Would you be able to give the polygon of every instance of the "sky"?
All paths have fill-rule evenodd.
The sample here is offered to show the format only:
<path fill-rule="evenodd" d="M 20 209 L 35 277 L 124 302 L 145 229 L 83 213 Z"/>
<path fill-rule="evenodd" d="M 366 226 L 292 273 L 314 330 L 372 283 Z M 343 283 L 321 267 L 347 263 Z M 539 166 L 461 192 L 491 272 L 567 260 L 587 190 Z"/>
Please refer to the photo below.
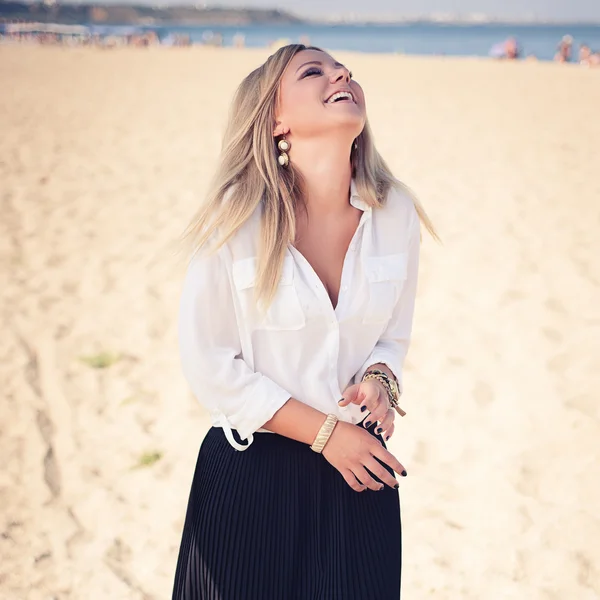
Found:
<path fill-rule="evenodd" d="M 406 0 L 219 0 L 205 2 L 201 0 L 148 0 L 147 4 L 158 3 L 163 4 L 196 4 L 211 6 L 279 8 L 283 10 L 288 10 L 300 16 L 320 18 L 339 15 L 384 18 L 404 16 L 422 16 L 436 13 L 457 15 L 475 13 L 497 18 L 518 19 L 562 20 L 569 21 L 577 20 L 600 22 L 600 0 L 414 0 L 410 3 Z"/>

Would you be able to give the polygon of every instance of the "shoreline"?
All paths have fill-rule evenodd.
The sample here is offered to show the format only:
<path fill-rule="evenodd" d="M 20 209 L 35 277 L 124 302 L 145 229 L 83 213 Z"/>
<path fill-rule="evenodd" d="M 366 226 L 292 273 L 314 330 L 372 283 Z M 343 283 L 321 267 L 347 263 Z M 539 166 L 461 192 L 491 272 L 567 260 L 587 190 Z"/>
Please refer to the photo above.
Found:
<path fill-rule="evenodd" d="M 353 51 L 376 55 L 393 54 L 416 56 L 432 56 L 489 57 L 501 60 L 536 60 L 545 62 L 556 60 L 559 46 L 567 62 L 600 66 L 600 26 L 538 26 L 535 31 L 525 26 L 520 29 L 505 26 L 480 25 L 449 26 L 437 24 L 418 24 L 365 26 L 352 24 L 322 25 L 301 24 L 269 25 L 194 25 L 173 21 L 168 23 L 131 25 L 86 24 L 82 25 L 64 25 L 40 23 L 0 24 L 0 40 L 16 42 L 81 46 L 95 45 L 104 46 L 202 46 L 267 48 L 286 43 L 303 43 L 331 49 L 336 52 Z M 2 36 L 2 27 L 10 29 Z M 563 40 L 570 40 L 568 46 Z"/>
<path fill-rule="evenodd" d="M 253 53 L 259 56 L 267 56 L 275 52 L 278 46 L 271 47 L 267 46 L 262 47 L 248 46 L 240 48 L 233 46 L 221 46 L 217 47 L 206 44 L 193 44 L 189 46 L 179 47 L 164 46 L 160 45 L 143 47 L 123 46 L 104 47 L 100 46 L 76 46 L 29 43 L 0 42 L 0 48 L 20 48 L 29 50 L 54 51 L 64 52 L 69 51 L 108 53 L 121 52 L 175 52 L 238 53 Z M 596 71 L 596 68 L 584 66 L 575 62 L 561 63 L 552 60 L 540 59 L 533 57 L 525 57 L 513 60 L 497 58 L 481 55 L 416 54 L 406 53 L 374 52 L 328 48 L 323 49 L 328 52 L 349 56 L 366 57 L 376 57 L 380 59 L 392 58 L 403 60 L 421 60 L 427 62 L 433 62 L 442 61 L 450 63 L 454 61 L 459 63 L 472 62 L 490 64 L 526 64 L 555 65 L 558 69 L 573 68 L 584 71 L 589 70 Z"/>

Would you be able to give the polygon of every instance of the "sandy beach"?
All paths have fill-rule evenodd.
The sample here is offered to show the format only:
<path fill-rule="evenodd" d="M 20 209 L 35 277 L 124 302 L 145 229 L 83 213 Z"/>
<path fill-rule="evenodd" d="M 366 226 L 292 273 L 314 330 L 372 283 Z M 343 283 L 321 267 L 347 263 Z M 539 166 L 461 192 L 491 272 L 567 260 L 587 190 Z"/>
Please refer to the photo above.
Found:
<path fill-rule="evenodd" d="M 210 423 L 180 373 L 176 334 L 178 300 L 186 258 L 177 252 L 177 240 L 204 191 L 215 164 L 231 94 L 242 77 L 266 58 L 268 51 L 194 48 L 102 50 L 0 46 L 0 299 L 2 334 L 0 341 L 0 599 L 5 600 L 160 600 L 169 598 L 197 450 Z M 403 523 L 403 598 L 410 600 L 596 600 L 600 598 L 600 215 L 600 71 L 553 64 L 338 53 L 364 88 L 378 147 L 397 175 L 417 192 L 444 240 L 440 246 L 424 235 L 413 339 L 406 366 L 403 418 L 390 445 L 410 473 L 400 487 Z"/>

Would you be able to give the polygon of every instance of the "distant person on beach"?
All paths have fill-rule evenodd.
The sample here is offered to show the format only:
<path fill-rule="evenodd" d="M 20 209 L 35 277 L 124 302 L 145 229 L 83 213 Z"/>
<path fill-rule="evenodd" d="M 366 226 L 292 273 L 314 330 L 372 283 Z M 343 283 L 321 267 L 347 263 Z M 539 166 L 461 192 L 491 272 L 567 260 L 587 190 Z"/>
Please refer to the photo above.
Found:
<path fill-rule="evenodd" d="M 245 46 L 245 36 L 243 33 L 239 32 L 233 36 L 233 46 L 237 48 L 244 48 Z"/>
<path fill-rule="evenodd" d="M 571 61 L 572 54 L 573 38 L 569 35 L 565 35 L 562 39 L 558 46 L 558 48 L 554 58 L 555 62 L 567 63 Z"/>
<path fill-rule="evenodd" d="M 519 58 L 520 54 L 519 46 L 516 38 L 511 37 L 494 45 L 490 51 L 490 56 L 494 58 L 501 59 L 514 60 Z"/>
<path fill-rule="evenodd" d="M 597 66 L 600 62 L 600 53 L 596 52 L 593 52 L 589 45 L 584 43 L 580 45 L 578 57 L 578 61 L 580 65 L 589 67 L 593 66 Z"/>
<path fill-rule="evenodd" d="M 420 202 L 394 176 L 375 147 L 367 119 L 364 94 L 348 68 L 320 49 L 293 43 L 278 50 L 242 81 L 235 94 L 215 178 L 206 198 L 186 231 L 190 253 L 179 305 L 178 335 L 182 370 L 195 397 L 209 410 L 212 425 L 200 447 L 186 511 L 173 588 L 173 600 L 399 600 L 401 585 L 401 527 L 397 474 L 407 476 L 405 468 L 385 446 L 395 429 L 403 383 L 403 366 L 410 342 L 419 264 L 421 225 L 437 236 Z"/>

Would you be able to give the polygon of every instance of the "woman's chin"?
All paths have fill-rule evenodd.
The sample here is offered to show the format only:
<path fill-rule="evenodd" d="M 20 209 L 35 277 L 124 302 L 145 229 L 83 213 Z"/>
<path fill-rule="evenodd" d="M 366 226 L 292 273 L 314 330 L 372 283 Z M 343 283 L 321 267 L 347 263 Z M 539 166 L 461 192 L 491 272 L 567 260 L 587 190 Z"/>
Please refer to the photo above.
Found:
<path fill-rule="evenodd" d="M 355 129 L 357 136 L 363 130 L 366 120 L 364 114 L 358 111 L 350 112 L 352 111 L 345 111 L 344 113 L 340 112 L 334 116 L 329 120 L 330 124 L 337 128 L 341 127 Z"/>

